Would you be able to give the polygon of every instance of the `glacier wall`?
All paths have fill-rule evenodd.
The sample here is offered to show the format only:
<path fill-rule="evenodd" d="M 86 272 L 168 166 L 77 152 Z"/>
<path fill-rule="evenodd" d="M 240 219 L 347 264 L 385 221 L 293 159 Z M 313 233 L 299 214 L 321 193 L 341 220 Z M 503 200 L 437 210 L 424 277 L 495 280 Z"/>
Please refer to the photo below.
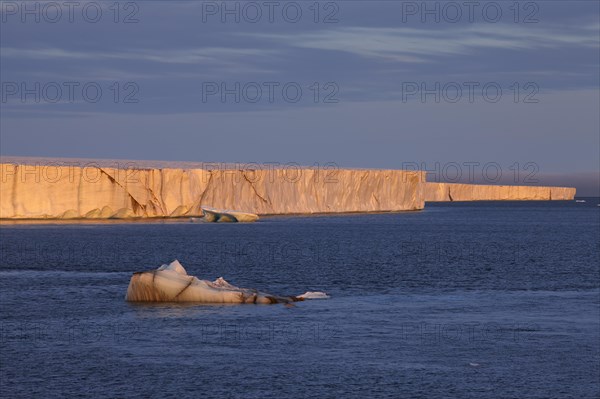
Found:
<path fill-rule="evenodd" d="M 425 201 L 430 202 L 457 201 L 525 200 L 570 200 L 574 199 L 576 192 L 576 188 L 562 187 L 524 186 L 494 185 L 462 184 L 454 183 L 446 183 L 426 182 L 424 189 Z"/>
<path fill-rule="evenodd" d="M 423 209 L 425 201 L 542 200 L 572 200 L 575 195 L 575 188 L 560 187 L 485 185 L 425 182 L 425 173 L 418 171 L 384 170 L 286 168 L 260 169 L 236 168 L 116 167 L 103 166 L 99 163 L 76 166 L 59 163 L 29 163 L 1 162 L 0 167 L 0 219 L 84 219 L 175 217 L 202 216 L 202 206 L 220 209 L 230 209 L 262 215 L 404 211 Z"/>
<path fill-rule="evenodd" d="M 104 167 L 97 164 L 82 166 L 47 164 L 18 164 L 0 162 L 0 219 L 18 219 L 133 218 L 202 216 L 201 206 L 237 210 L 261 215 L 399 211 L 418 210 L 424 207 L 423 185 L 424 173 L 419 171 L 338 169 L 330 170 L 303 168 L 259 169 L 213 169 L 143 168 L 118 168 Z"/>

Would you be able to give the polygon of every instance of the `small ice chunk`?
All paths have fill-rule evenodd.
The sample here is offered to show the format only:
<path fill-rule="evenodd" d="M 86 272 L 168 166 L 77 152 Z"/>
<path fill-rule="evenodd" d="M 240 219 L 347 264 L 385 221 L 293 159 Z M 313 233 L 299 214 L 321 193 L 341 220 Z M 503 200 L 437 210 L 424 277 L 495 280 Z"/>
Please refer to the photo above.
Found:
<path fill-rule="evenodd" d="M 331 297 L 326 294 L 327 293 L 321 292 L 313 292 L 310 291 L 298 296 L 298 298 L 309 299 L 328 299 Z"/>

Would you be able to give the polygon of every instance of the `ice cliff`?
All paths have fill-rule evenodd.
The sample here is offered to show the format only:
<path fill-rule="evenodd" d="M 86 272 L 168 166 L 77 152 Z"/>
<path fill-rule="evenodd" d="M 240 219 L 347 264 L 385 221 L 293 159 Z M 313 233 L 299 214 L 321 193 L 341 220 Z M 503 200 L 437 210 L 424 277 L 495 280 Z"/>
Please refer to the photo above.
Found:
<path fill-rule="evenodd" d="M 131 167 L 127 168 L 105 167 L 98 163 L 76 166 L 53 163 L 23 163 L 1 162 L 0 167 L 0 218 L 5 219 L 94 219 L 111 218 L 194 217 L 203 215 L 202 208 L 229 209 L 259 215 L 333 213 L 407 211 L 423 209 L 425 201 L 533 200 L 572 200 L 576 189 L 565 187 L 503 186 L 425 182 L 425 171 L 339 169 L 331 170 L 305 168 L 279 169 L 207 168 Z"/>
<path fill-rule="evenodd" d="M 432 202 L 455 201 L 474 201 L 497 200 L 573 200 L 576 191 L 575 188 L 563 187 L 525 186 L 493 185 L 463 184 L 427 182 L 424 189 L 425 201 Z"/>
<path fill-rule="evenodd" d="M 422 188 L 423 172 L 395 170 L 364 170 L 340 169 L 333 171 L 306 168 L 282 169 L 218 169 L 134 168 L 122 169 L 97 166 L 78 166 L 0 163 L 0 218 L 6 219 L 59 218 L 63 219 L 82 218 L 118 218 L 202 216 L 202 207 L 237 210 L 261 215 L 270 214 L 293 214 L 402 211 L 423 209 L 424 204 Z"/>

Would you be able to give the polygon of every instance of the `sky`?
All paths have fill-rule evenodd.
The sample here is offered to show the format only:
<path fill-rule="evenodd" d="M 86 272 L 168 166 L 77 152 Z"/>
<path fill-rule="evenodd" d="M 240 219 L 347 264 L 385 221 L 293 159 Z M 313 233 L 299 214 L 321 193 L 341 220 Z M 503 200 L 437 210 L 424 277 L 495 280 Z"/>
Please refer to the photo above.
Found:
<path fill-rule="evenodd" d="M 431 180 L 472 182 L 577 186 L 579 195 L 599 195 L 600 139 L 600 1 L 415 1 L 120 1 L 80 1 L 74 2 L 0 1 L 0 154 L 13 156 L 94 158 L 239 163 L 290 163 L 344 167 L 430 170 Z"/>

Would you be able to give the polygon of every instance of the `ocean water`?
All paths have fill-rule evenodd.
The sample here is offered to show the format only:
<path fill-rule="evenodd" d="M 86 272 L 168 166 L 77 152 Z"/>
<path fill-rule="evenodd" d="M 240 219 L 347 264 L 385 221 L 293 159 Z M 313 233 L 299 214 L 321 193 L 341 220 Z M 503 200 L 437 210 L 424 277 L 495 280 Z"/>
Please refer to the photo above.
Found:
<path fill-rule="evenodd" d="M 597 198 L 584 202 L 506 202 L 429 204 L 425 211 L 389 214 L 265 218 L 254 224 L 209 224 L 178 222 L 66 224 L 3 224 L 0 228 L 0 396 L 4 398 L 61 397 L 218 397 L 271 398 L 293 397 L 552 398 L 598 398 L 600 394 L 600 209 Z M 233 284 L 279 294 L 296 295 L 308 291 L 326 291 L 331 299 L 301 302 L 292 307 L 247 305 L 233 306 L 158 304 L 142 305 L 123 301 L 131 272 L 155 268 L 176 258 L 193 274 L 208 280 L 222 276 Z"/>

